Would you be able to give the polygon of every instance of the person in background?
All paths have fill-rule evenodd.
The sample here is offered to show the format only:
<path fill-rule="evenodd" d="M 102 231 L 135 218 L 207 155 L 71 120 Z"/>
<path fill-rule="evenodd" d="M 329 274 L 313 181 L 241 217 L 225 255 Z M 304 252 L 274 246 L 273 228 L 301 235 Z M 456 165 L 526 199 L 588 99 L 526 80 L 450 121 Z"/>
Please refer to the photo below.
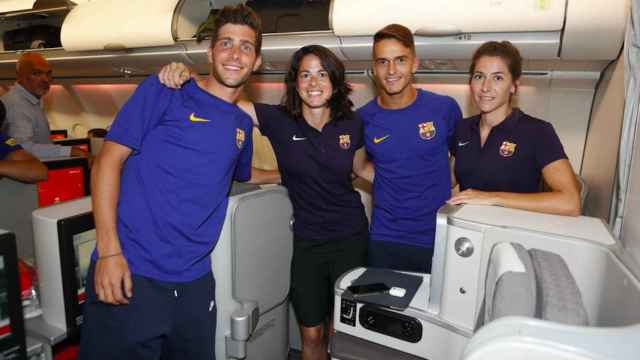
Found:
<path fill-rule="evenodd" d="M 258 16 L 243 4 L 224 7 L 216 17 L 208 55 L 210 75 L 175 90 L 163 86 L 155 75 L 145 79 L 116 116 L 92 172 L 93 206 L 96 229 L 96 247 L 87 276 L 87 289 L 79 359 L 98 359 L 215 359 L 216 308 L 215 303 L 215 286 L 210 255 L 220 234 L 226 213 L 229 188 L 232 180 L 259 182 L 258 175 L 251 170 L 252 144 L 252 119 L 234 104 L 251 74 L 260 64 L 261 26 Z"/>
<path fill-rule="evenodd" d="M 359 195 L 354 189 L 351 176 L 352 172 L 366 179 L 372 180 L 372 166 L 367 162 L 362 137 L 362 122 L 352 109 L 353 104 L 348 97 L 352 90 L 346 81 L 344 65 L 329 49 L 318 45 L 308 45 L 294 52 L 285 78 L 286 92 L 281 106 L 241 101 L 238 105 L 253 117 L 253 122 L 270 141 L 275 152 L 283 185 L 287 188 L 293 206 L 294 224 L 294 248 L 291 266 L 291 282 L 290 297 L 299 323 L 302 341 L 302 360 L 327 359 L 326 324 L 330 324 L 333 306 L 333 285 L 340 275 L 350 269 L 365 265 L 368 236 L 368 223 Z M 160 74 L 161 81 L 169 86 L 178 87 L 189 77 L 189 70 L 182 64 L 172 64 L 164 67 Z"/>
<path fill-rule="evenodd" d="M 25 149 L 40 159 L 56 157 L 73 156 L 90 157 L 90 154 L 78 147 L 63 146 L 54 144 L 49 138 L 50 130 L 48 119 L 43 109 L 42 99 L 49 91 L 52 78 L 52 70 L 46 59 L 41 54 L 34 52 L 26 52 L 18 59 L 16 71 L 17 77 L 14 87 L 7 93 L 0 98 L 7 110 L 7 119 L 3 129 L 7 135 L 13 138 Z"/>
<path fill-rule="evenodd" d="M 494 205 L 540 212 L 577 216 L 581 213 L 579 185 L 558 136 L 550 123 L 530 116 L 512 105 L 512 98 L 517 92 L 522 71 L 522 59 L 517 48 L 507 41 L 500 42 L 492 41 L 484 44 L 477 49 L 472 58 L 469 82 L 472 98 L 481 113 L 459 122 L 455 134 L 455 145 L 452 151 L 455 161 L 454 173 L 461 190 L 447 202 L 454 204 L 479 204 Z M 551 190 L 546 192 L 541 192 L 541 179 Z"/>
<path fill-rule="evenodd" d="M 458 104 L 450 97 L 415 88 L 412 84 L 413 76 L 419 65 L 412 33 L 408 28 L 397 24 L 389 24 L 374 34 L 373 57 L 373 73 L 378 96 L 357 111 L 364 121 L 365 143 L 368 155 L 374 165 L 373 198 L 374 202 L 368 256 L 369 266 L 430 273 L 435 233 L 436 212 L 451 196 L 451 181 L 448 154 L 453 142 L 453 136 L 456 124 L 462 116 Z"/>
<path fill-rule="evenodd" d="M 27 183 L 33 183 L 47 179 L 47 169 L 45 165 L 32 155 L 26 151 L 17 143 L 15 139 L 9 137 L 0 131 L 0 180 L 4 177 Z M 4 105 L 0 101 L 0 130 L 5 120 L 6 112 Z"/>

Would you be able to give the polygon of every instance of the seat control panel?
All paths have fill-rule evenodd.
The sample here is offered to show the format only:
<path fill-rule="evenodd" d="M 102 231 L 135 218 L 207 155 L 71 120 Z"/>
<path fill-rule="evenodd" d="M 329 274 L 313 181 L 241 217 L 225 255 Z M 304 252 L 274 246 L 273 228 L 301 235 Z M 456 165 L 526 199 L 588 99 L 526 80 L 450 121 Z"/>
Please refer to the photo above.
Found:
<path fill-rule="evenodd" d="M 373 305 L 368 304 L 361 307 L 358 319 L 360 324 L 366 329 L 393 337 L 402 340 L 413 343 L 417 343 L 421 340 L 423 331 L 421 323 L 415 318 L 401 314 Z"/>
<path fill-rule="evenodd" d="M 344 323 L 344 324 L 355 327 L 356 323 L 357 304 L 355 301 L 347 299 L 341 299 L 341 305 L 340 322 Z"/>

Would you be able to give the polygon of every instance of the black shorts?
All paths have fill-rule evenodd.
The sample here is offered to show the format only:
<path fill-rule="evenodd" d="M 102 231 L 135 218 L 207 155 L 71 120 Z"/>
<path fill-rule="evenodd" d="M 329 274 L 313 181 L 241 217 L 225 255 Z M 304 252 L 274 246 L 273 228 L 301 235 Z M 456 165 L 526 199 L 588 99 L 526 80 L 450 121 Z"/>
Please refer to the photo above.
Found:
<path fill-rule="evenodd" d="M 366 228 L 355 234 L 337 239 L 323 240 L 311 240 L 294 237 L 294 248 L 291 269 L 291 283 L 290 296 L 298 322 L 304 326 L 309 327 L 320 325 L 330 316 L 333 307 L 334 291 L 334 284 L 338 277 L 348 270 L 365 265 L 368 239 L 368 231 Z"/>
<path fill-rule="evenodd" d="M 431 266 L 433 254 L 433 248 L 424 247 L 384 241 L 372 241 L 369 242 L 367 266 L 374 267 L 385 268 L 402 271 L 407 271 L 425 273 L 431 273 Z"/>
<path fill-rule="evenodd" d="M 95 263 L 92 263 L 88 272 L 86 289 L 87 299 L 83 306 L 84 320 L 81 329 L 80 360 L 125 360 L 168 359 L 175 360 L 190 359 L 215 360 L 214 344 L 216 324 L 215 283 L 211 273 L 193 281 L 185 283 L 167 283 L 140 276 L 132 275 L 133 295 L 128 305 L 112 305 L 101 302 L 97 299 L 94 289 L 94 279 Z"/>

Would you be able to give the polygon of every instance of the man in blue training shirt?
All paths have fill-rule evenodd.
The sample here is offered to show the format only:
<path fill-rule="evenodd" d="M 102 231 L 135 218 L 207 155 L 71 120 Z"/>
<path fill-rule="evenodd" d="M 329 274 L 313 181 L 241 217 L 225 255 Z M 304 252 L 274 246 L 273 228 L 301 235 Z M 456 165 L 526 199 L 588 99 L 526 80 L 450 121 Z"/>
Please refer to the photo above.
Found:
<path fill-rule="evenodd" d="M 456 123 L 462 116 L 459 107 L 453 98 L 414 88 L 411 83 L 419 64 L 411 31 L 402 25 L 390 24 L 374 34 L 373 70 L 379 95 L 357 111 L 364 121 L 366 150 L 376 169 L 373 187 L 374 204 L 368 253 L 369 266 L 430 273 L 434 241 L 436 212 L 451 195 L 451 182 L 448 158 Z"/>
<path fill-rule="evenodd" d="M 227 208 L 227 194 L 232 178 L 245 182 L 251 178 L 252 120 L 234 104 L 248 78 L 260 66 L 261 25 L 257 15 L 245 5 L 227 6 L 217 14 L 208 55 L 211 64 L 209 77 L 187 83 L 177 91 L 163 86 L 155 75 L 143 81 L 116 117 L 92 173 L 93 202 L 97 239 L 96 251 L 89 271 L 79 359 L 213 359 L 216 322 L 215 287 L 209 256 L 219 236 Z"/>

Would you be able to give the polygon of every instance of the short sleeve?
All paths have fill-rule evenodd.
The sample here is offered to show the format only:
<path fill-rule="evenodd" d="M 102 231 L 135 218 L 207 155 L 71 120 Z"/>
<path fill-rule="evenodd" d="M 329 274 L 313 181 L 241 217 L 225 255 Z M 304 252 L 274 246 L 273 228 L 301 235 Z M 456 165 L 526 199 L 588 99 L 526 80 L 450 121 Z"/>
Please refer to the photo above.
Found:
<path fill-rule="evenodd" d="M 352 144 L 354 149 L 357 150 L 364 146 L 364 128 L 363 121 L 357 113 L 353 113 L 352 118 L 346 121 L 353 121 L 354 137 Z"/>
<path fill-rule="evenodd" d="M 547 165 L 557 160 L 564 159 L 568 159 L 564 151 L 562 144 L 553 127 L 551 124 L 545 121 L 539 121 L 542 123 L 537 131 L 535 153 L 536 163 L 539 169 L 541 170 Z"/>
<path fill-rule="evenodd" d="M 447 142 L 448 142 L 449 150 L 452 154 L 455 154 L 456 144 L 456 130 L 459 123 L 462 118 L 462 113 L 460 108 L 457 102 L 452 98 L 448 98 L 451 102 L 448 113 L 448 117 L 447 121 L 448 125 Z"/>
<path fill-rule="evenodd" d="M 147 133 L 159 123 L 170 102 L 175 90 L 166 87 L 160 83 L 157 75 L 153 75 L 146 78 L 137 88 L 118 113 L 105 139 L 113 141 L 126 146 L 136 151 L 140 149 L 143 140 Z"/>
<path fill-rule="evenodd" d="M 245 135 L 245 139 L 242 150 L 238 159 L 234 175 L 234 179 L 240 182 L 244 182 L 248 181 L 251 177 L 252 160 L 253 150 L 253 141 L 252 136 L 253 124 L 251 120 L 246 114 L 241 115 L 246 118 L 244 124 L 243 128 Z"/>
<path fill-rule="evenodd" d="M 259 129 L 262 135 L 269 137 L 274 130 L 274 123 L 278 118 L 282 117 L 282 107 L 279 105 L 274 105 L 259 103 L 254 103 L 255 110 L 257 119 L 259 124 Z"/>
<path fill-rule="evenodd" d="M 22 146 L 17 143 L 15 139 L 8 137 L 3 134 L 0 133 L 0 160 L 4 159 L 8 154 L 14 151 L 22 149 Z"/>

